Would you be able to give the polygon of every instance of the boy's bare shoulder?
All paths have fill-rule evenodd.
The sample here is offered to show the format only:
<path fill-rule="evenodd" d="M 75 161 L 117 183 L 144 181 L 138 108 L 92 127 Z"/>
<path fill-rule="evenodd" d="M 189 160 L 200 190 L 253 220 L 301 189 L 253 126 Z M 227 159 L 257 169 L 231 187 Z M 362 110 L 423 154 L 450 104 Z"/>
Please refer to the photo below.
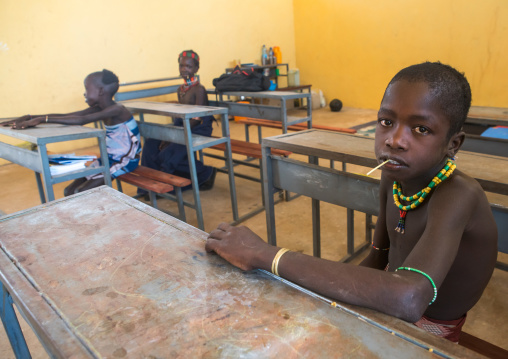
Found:
<path fill-rule="evenodd" d="M 472 177 L 461 171 L 456 169 L 453 176 L 450 179 L 450 184 L 452 184 L 454 189 L 463 193 L 463 196 L 471 196 L 476 198 L 479 197 L 486 197 L 483 189 L 478 181 Z"/>

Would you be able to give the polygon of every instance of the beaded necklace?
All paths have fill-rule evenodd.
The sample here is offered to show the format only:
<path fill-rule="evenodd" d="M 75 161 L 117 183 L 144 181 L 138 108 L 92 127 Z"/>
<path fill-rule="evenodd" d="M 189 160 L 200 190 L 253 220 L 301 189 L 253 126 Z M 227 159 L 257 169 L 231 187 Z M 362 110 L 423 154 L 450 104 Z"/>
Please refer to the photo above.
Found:
<path fill-rule="evenodd" d="M 399 208 L 400 217 L 397 226 L 394 230 L 403 234 L 405 230 L 405 220 L 407 211 L 415 209 L 421 204 L 432 190 L 432 189 L 451 176 L 456 167 L 455 163 L 450 160 L 448 160 L 446 164 L 432 180 L 427 187 L 423 189 L 413 196 L 404 196 L 402 193 L 402 189 L 399 182 L 395 181 L 393 185 L 393 196 L 395 205 Z M 399 202 L 402 201 L 410 202 L 409 204 L 404 206 Z"/>
<path fill-rule="evenodd" d="M 179 93 L 181 97 L 185 96 L 186 92 L 191 88 L 196 85 L 199 84 L 199 79 L 195 76 L 185 80 L 185 84 L 181 85 L 179 89 Z"/>

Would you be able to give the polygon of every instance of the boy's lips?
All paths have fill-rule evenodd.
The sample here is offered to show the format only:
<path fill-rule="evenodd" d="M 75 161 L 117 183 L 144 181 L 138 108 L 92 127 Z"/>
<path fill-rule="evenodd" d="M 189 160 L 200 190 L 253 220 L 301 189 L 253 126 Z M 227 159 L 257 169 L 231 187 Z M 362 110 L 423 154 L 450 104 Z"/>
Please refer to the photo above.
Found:
<path fill-rule="evenodd" d="M 380 157 L 381 162 L 388 161 L 385 166 L 392 167 L 407 167 L 407 164 L 401 159 L 396 157 L 386 156 L 384 157 Z"/>

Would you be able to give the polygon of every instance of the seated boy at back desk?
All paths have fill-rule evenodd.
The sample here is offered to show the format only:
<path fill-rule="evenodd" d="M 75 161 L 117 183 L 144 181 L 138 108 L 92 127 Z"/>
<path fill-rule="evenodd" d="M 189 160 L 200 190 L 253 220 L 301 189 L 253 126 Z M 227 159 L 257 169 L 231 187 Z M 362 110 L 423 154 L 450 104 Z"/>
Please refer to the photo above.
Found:
<path fill-rule="evenodd" d="M 359 266 L 326 260 L 274 247 L 264 242 L 246 227 L 233 227 L 223 222 L 208 237 L 205 250 L 215 252 L 243 270 L 265 269 L 309 289 L 335 300 L 374 309 L 410 322 L 430 332 L 457 342 L 467 313 L 480 298 L 492 274 L 497 256 L 497 228 L 487 199 L 480 185 L 472 178 L 457 169 L 452 160 L 465 139 L 461 129 L 472 101 L 470 88 L 465 76 L 446 64 L 428 62 L 403 69 L 388 84 L 379 110 L 376 130 L 375 151 L 379 163 L 388 161 L 382 168 L 380 187 L 380 209 L 370 252 Z"/>

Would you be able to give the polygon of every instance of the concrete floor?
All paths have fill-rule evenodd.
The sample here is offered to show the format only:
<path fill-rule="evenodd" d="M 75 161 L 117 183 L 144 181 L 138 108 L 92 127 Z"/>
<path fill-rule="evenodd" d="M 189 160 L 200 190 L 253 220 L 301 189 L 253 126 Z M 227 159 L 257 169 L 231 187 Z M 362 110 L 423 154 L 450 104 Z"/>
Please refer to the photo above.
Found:
<path fill-rule="evenodd" d="M 506 335 L 508 326 L 508 273 L 496 269 L 490 282 L 480 301 L 469 313 L 464 329 L 467 332 L 508 350 L 508 342 Z M 276 205 L 276 220 L 278 245 L 308 254 L 312 253 L 311 200 L 305 197 L 299 197 L 289 202 L 281 202 Z M 23 210 L 40 204 L 34 173 L 18 165 L 9 164 L 0 167 L 0 186 L 3 190 L 0 196 L 0 210 L 8 214 Z M 346 214 L 345 209 L 322 203 L 322 257 L 332 260 L 338 260 L 346 254 Z M 227 176 L 218 172 L 214 189 L 201 194 L 206 231 L 212 231 L 221 221 L 232 222 L 232 215 Z M 350 127 L 376 120 L 376 111 L 359 109 L 344 108 L 339 112 L 331 112 L 326 108 L 313 111 L 313 121 L 317 124 Z M 240 216 L 261 205 L 261 191 L 259 183 L 237 178 L 236 183 Z M 21 323 L 33 358 L 47 358 L 48 356 L 29 326 L 21 319 Z M 264 211 L 242 223 L 266 240 L 266 226 Z M 0 358 L 14 358 L 13 354 L 4 331 L 0 329 Z M 364 236 L 364 216 L 358 213 L 355 217 L 355 229 L 358 244 Z M 230 125 L 232 138 L 245 140 L 244 126 L 231 121 Z M 240 166 L 235 171 L 255 176 L 259 175 L 259 170 Z M 160 208 L 176 211 L 176 204 L 166 200 L 160 200 L 159 204 Z M 197 227 L 195 212 L 187 207 L 186 212 L 188 223 Z M 362 167 L 348 165 L 348 171 L 365 174 L 370 169 Z M 63 189 L 68 183 L 55 185 L 55 194 L 57 198 L 63 197 Z M 282 134 L 280 130 L 264 128 L 263 137 Z M 123 184 L 124 193 L 131 195 L 135 193 L 136 188 Z M 223 165 L 222 161 L 206 158 L 207 163 L 218 167 Z M 76 153 L 98 152 L 96 148 L 78 150 Z M 188 191 L 183 193 L 186 200 L 192 201 L 192 191 Z M 251 140 L 257 139 L 257 131 L 251 128 Z M 508 263 L 508 255 L 500 255 L 499 260 Z M 505 201 L 505 198 L 488 196 L 497 201 Z M 220 129 L 215 125 L 215 134 L 220 134 Z"/>

